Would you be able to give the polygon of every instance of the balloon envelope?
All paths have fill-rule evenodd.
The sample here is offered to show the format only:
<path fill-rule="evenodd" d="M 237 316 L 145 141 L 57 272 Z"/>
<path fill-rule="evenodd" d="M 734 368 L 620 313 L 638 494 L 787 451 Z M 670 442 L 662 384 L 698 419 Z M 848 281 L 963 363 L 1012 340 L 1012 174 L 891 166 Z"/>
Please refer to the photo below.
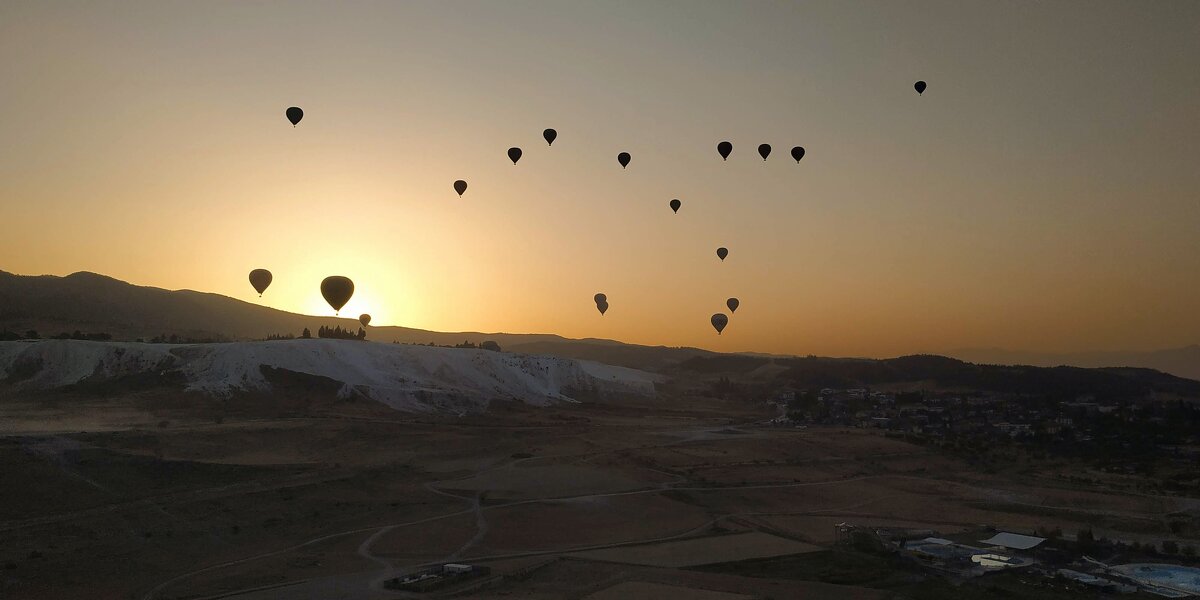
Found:
<path fill-rule="evenodd" d="M 726 247 L 719 247 L 716 252 L 719 258 L 723 261 L 727 256 L 729 252 Z"/>
<path fill-rule="evenodd" d="M 769 144 L 762 144 L 758 146 L 758 151 L 763 160 L 765 161 L 771 152 L 772 148 Z"/>
<path fill-rule="evenodd" d="M 923 93 L 927 87 L 926 81 L 917 81 L 914 85 L 915 90 L 917 91 L 919 95 Z"/>
<path fill-rule="evenodd" d="M 249 274 L 249 280 L 253 287 L 259 293 L 260 297 L 273 280 L 272 274 L 267 269 L 254 269 Z"/>
<path fill-rule="evenodd" d="M 681 201 L 678 199 L 674 199 L 669 202 L 671 208 L 676 214 L 681 206 Z"/>
<path fill-rule="evenodd" d="M 727 141 L 722 141 L 717 145 L 717 149 L 723 160 L 727 160 L 728 156 L 731 154 L 733 147 L 731 143 Z"/>
<path fill-rule="evenodd" d="M 711 316 L 710 322 L 720 336 L 721 333 L 728 323 L 728 317 L 722 313 L 717 313 Z"/>
<path fill-rule="evenodd" d="M 341 276 L 331 276 L 324 279 L 320 285 L 320 290 L 324 298 L 331 307 L 337 312 L 347 303 L 352 296 L 354 291 L 354 284 L 349 278 Z"/>
<path fill-rule="evenodd" d="M 601 315 L 605 314 L 609 307 L 608 303 L 606 301 L 602 301 L 597 303 L 597 308 Z"/>
<path fill-rule="evenodd" d="M 514 165 L 518 162 L 522 155 L 522 150 L 518 147 L 511 147 L 507 152 L 508 156 Z"/>
<path fill-rule="evenodd" d="M 626 152 L 622 152 L 618 154 L 617 159 L 620 165 L 624 168 L 628 165 L 631 159 L 631 155 Z"/>
<path fill-rule="evenodd" d="M 365 314 L 360 315 L 359 319 L 361 326 L 368 326 L 371 320 L 371 315 L 363 313 Z"/>
<path fill-rule="evenodd" d="M 468 187 L 466 182 L 463 180 L 456 180 L 453 185 L 454 189 L 458 194 L 461 197 Z"/>
<path fill-rule="evenodd" d="M 792 148 L 791 152 L 791 156 L 798 162 L 804 157 L 805 153 L 805 149 L 801 146 L 797 146 Z"/>
<path fill-rule="evenodd" d="M 298 124 L 303 117 L 303 110 L 298 107 L 290 107 L 286 109 L 285 114 L 288 119 L 294 127 Z"/>
<path fill-rule="evenodd" d="M 547 141 L 548 145 L 552 145 L 555 140 L 557 136 L 556 129 L 549 128 L 544 130 L 543 135 L 544 139 Z"/>
<path fill-rule="evenodd" d="M 731 313 L 735 313 L 737 308 L 741 304 L 737 298 L 729 298 L 726 303 L 728 308 L 730 309 Z"/>

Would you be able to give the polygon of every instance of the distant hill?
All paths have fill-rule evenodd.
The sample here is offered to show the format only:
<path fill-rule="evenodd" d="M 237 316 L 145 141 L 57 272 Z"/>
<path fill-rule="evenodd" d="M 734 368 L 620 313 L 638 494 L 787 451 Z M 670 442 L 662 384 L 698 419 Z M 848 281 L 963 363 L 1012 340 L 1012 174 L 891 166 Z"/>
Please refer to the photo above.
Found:
<path fill-rule="evenodd" d="M 23 332 L 32 328 L 45 336 L 74 331 L 111 333 L 114 340 L 133 340 L 175 334 L 182 338 L 239 341 L 262 339 L 271 334 L 298 333 L 306 327 L 315 332 L 321 325 L 358 330 L 357 319 L 299 315 L 211 293 L 138 286 L 95 273 L 81 272 L 66 276 L 22 276 L 0 271 L 0 330 Z M 633 368 L 663 371 L 688 363 L 693 370 L 766 368 L 757 375 L 775 377 L 784 367 L 794 374 L 819 366 L 830 381 L 879 381 L 879 369 L 915 368 L 923 364 L 908 357 L 886 360 L 783 357 L 757 354 L 723 354 L 695 348 L 638 345 L 603 339 L 571 339 L 551 334 L 441 332 L 401 327 L 370 327 L 369 338 L 374 341 L 446 345 L 493 340 L 509 351 L 587 360 Z M 963 351 L 955 355 L 971 362 L 1056 366 L 1064 364 L 1093 367 L 1143 367 L 1200 379 L 1200 345 L 1180 349 L 1138 354 L 1104 353 L 1056 357 L 1011 352 L 1007 358 L 990 351 Z M 1002 371 L 980 367 L 978 372 L 992 378 Z"/>
<path fill-rule="evenodd" d="M 1200 379 L 1200 345 L 1193 344 L 1184 347 L 1144 352 L 1125 352 L 1119 351 L 1057 354 L 1014 351 L 993 348 L 985 349 L 961 349 L 946 353 L 950 356 L 971 362 L 985 364 L 1015 364 L 1052 367 L 1064 365 L 1093 368 L 1110 367 L 1138 367 L 1152 369 L 1192 379 Z"/>
<path fill-rule="evenodd" d="M 820 357 L 788 358 L 769 358 L 740 355 L 718 355 L 710 357 L 694 357 L 679 364 L 678 369 L 700 374 L 738 376 L 762 380 L 754 374 L 767 374 L 767 380 L 804 389 L 873 387 L 883 385 L 911 384 L 920 389 L 962 389 L 1071 398 L 1083 395 L 1092 395 L 1099 399 L 1137 397 L 1153 392 L 1174 394 L 1200 399 L 1200 382 L 1149 369 L 1125 367 L 1100 368 L 981 365 L 935 355 L 916 355 L 887 359 L 834 358 Z M 766 371 L 768 364 L 776 368 Z"/>
<path fill-rule="evenodd" d="M 290 333 L 298 335 L 305 326 L 314 332 L 322 325 L 358 330 L 358 319 L 302 315 L 257 305 L 217 294 L 184 290 L 172 291 L 159 288 L 133 285 L 110 277 L 88 272 L 80 272 L 65 276 L 22 276 L 0 271 L 0 329 L 21 332 L 32 329 L 44 336 L 74 331 L 111 333 L 115 340 L 147 339 L 164 334 L 176 334 L 183 338 L 231 341 L 262 339 L 271 334 Z M 485 339 L 496 341 L 506 348 L 524 343 L 561 342 L 569 340 L 558 335 L 467 332 L 440 332 L 400 327 L 371 327 L 369 336 L 373 341 L 449 345 L 470 341 L 477 344 Z M 586 340 L 591 345 L 621 345 L 612 340 Z"/>

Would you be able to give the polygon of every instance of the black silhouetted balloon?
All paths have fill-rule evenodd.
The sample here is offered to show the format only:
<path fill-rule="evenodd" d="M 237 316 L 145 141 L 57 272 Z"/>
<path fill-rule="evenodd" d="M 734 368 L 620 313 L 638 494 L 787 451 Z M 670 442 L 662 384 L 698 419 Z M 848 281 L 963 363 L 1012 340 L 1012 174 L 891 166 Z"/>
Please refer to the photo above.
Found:
<path fill-rule="evenodd" d="M 288 119 L 294 127 L 300 122 L 303 117 L 303 110 L 298 107 L 290 107 L 286 109 L 285 114 Z"/>
<path fill-rule="evenodd" d="M 273 280 L 272 274 L 267 269 L 254 269 L 249 274 L 249 280 L 253 287 L 258 292 L 260 297 Z"/>
<path fill-rule="evenodd" d="M 342 276 L 331 276 L 324 279 L 320 285 L 320 290 L 324 298 L 331 307 L 335 309 L 335 313 L 340 312 L 340 310 L 349 300 L 352 296 L 354 291 L 354 284 L 350 279 Z"/>
<path fill-rule="evenodd" d="M 454 190 L 459 194 L 460 198 L 466 190 L 468 186 L 466 181 L 462 180 L 456 180 L 453 185 Z"/>
<path fill-rule="evenodd" d="M 723 160 L 727 160 L 728 156 L 732 153 L 733 147 L 731 143 L 727 141 L 722 141 L 717 145 L 717 149 Z"/>
<path fill-rule="evenodd" d="M 805 149 L 801 146 L 797 146 L 792 148 L 791 155 L 797 163 L 804 157 L 805 153 Z"/>
<path fill-rule="evenodd" d="M 371 321 L 371 315 L 363 313 L 365 314 L 360 315 L 359 320 L 361 325 L 365 327 L 368 326 Z"/>
<path fill-rule="evenodd" d="M 511 147 L 507 152 L 508 156 L 514 165 L 518 162 L 522 155 L 522 150 L 518 147 Z"/>
<path fill-rule="evenodd" d="M 681 205 L 681 201 L 678 199 L 672 199 L 669 204 L 673 212 L 677 213 Z"/>
<path fill-rule="evenodd" d="M 740 304 L 739 300 L 736 298 L 729 298 L 726 303 L 731 313 L 735 313 Z"/>
<path fill-rule="evenodd" d="M 552 145 L 555 140 L 557 136 L 556 129 L 549 128 L 544 130 L 543 135 L 544 139 L 547 141 L 548 145 Z"/>
<path fill-rule="evenodd" d="M 723 261 L 728 255 L 729 251 L 724 247 L 719 247 L 716 252 L 717 256 Z"/>
<path fill-rule="evenodd" d="M 604 293 L 598 293 L 594 295 L 594 300 L 597 304 L 601 303 L 606 302 L 607 298 Z"/>
<path fill-rule="evenodd" d="M 728 323 L 728 317 L 722 313 L 717 313 L 712 315 L 710 322 L 720 336 L 721 333 Z"/>
<path fill-rule="evenodd" d="M 762 144 L 758 146 L 758 152 L 765 162 L 770 154 L 772 149 L 769 144 Z"/>
<path fill-rule="evenodd" d="M 914 88 L 920 96 L 924 92 L 927 87 L 926 81 L 918 81 L 914 84 Z"/>
<path fill-rule="evenodd" d="M 606 301 L 602 301 L 597 303 L 597 308 L 601 315 L 605 314 L 609 307 L 608 303 Z"/>
<path fill-rule="evenodd" d="M 626 152 L 622 152 L 618 154 L 617 159 L 620 165 L 624 168 L 628 165 L 631 159 L 631 155 Z"/>

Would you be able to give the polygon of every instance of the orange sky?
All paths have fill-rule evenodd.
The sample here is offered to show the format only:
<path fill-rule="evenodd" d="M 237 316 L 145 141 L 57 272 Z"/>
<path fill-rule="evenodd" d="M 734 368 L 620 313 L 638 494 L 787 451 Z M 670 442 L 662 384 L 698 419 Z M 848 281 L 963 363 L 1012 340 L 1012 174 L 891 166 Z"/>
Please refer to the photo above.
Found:
<path fill-rule="evenodd" d="M 727 350 L 876 356 L 987 346 L 1049 351 L 1158 348 L 1200 342 L 1200 2 L 687 2 L 78 3 L 6 2 L 0 5 L 0 195 L 5 231 L 0 237 L 0 269 L 26 274 L 95 271 L 140 284 L 211 291 L 258 302 L 245 274 L 258 266 L 275 272 L 264 304 L 292 311 L 326 314 L 316 286 L 325 275 L 346 274 L 359 286 L 345 313 L 371 312 L 374 322 L 441 330 L 545 332 Z M 707 323 L 730 295 L 743 304 L 719 338 Z M 290 104 L 305 108 L 304 122 L 292 129 L 282 114 Z M 728 139 L 736 146 L 728 163 L 716 156 L 715 143 Z M 611 309 L 601 318 L 590 298 L 606 292 Z M 799 166 L 786 155 L 793 144 L 809 150 Z M 526 152 L 515 168 L 504 154 L 514 144 Z M 754 152 L 765 141 L 776 149 L 765 164 Z M 552 149 L 540 137 L 546 126 L 560 131 Z M 450 187 L 460 177 L 471 185 L 461 200 Z M 634 156 L 624 172 L 614 158 L 623 149 Z M 930 82 L 923 97 L 911 89 L 917 78 Z M 731 249 L 724 264 L 714 256 L 718 245 Z M 684 201 L 677 216 L 666 205 L 673 197 Z"/>

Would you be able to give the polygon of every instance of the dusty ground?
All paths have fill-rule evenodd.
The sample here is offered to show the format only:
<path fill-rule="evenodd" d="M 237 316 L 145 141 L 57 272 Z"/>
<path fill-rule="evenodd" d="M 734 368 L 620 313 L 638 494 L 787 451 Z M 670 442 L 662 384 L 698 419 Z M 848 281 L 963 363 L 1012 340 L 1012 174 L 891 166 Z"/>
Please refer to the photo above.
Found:
<path fill-rule="evenodd" d="M 670 592 L 680 597 L 881 597 L 877 590 L 679 570 L 681 565 L 811 551 L 832 544 L 834 525 L 841 522 L 930 528 L 949 534 L 988 524 L 1022 532 L 1055 525 L 1069 532 L 1089 525 L 1112 537 L 1135 539 L 1162 529 L 1168 513 L 1194 509 L 1195 501 L 1068 485 L 1055 472 L 981 475 L 955 459 L 866 430 L 775 428 L 757 424 L 772 416 L 765 407 L 666 394 L 658 400 L 615 401 L 536 408 L 497 402 L 487 415 L 459 418 L 404 415 L 366 401 L 313 397 L 212 399 L 150 390 L 108 392 L 27 398 L 0 395 L 0 595 L 9 598 L 179 599 L 214 598 L 398 598 L 379 585 L 385 578 L 426 565 L 452 560 L 491 565 L 494 574 L 462 590 L 468 597 L 601 598 Z"/>

